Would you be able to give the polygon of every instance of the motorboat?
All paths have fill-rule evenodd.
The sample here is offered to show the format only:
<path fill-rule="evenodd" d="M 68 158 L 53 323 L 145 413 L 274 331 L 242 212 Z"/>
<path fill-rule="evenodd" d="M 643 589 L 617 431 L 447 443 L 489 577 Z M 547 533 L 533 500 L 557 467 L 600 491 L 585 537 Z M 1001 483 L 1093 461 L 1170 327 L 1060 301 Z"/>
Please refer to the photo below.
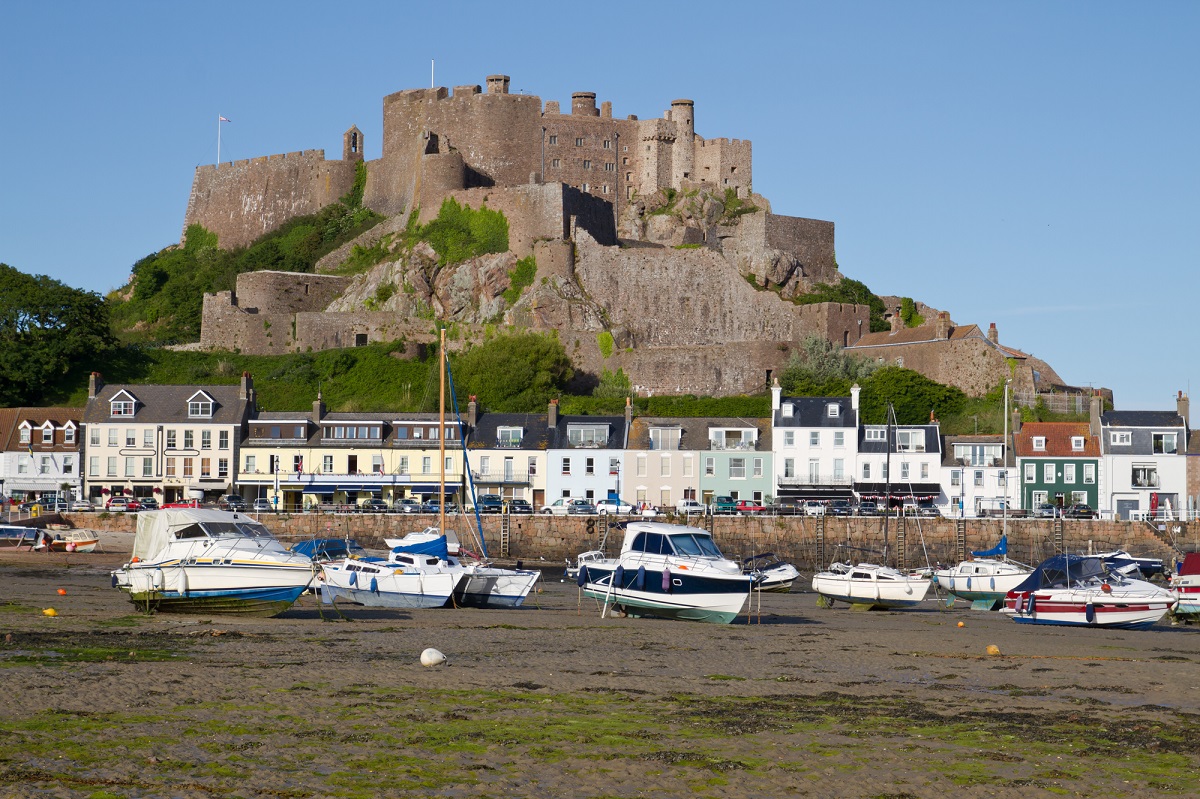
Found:
<path fill-rule="evenodd" d="M 40 540 L 32 547 L 37 550 L 56 552 L 74 552 L 89 553 L 95 551 L 99 543 L 99 538 L 95 533 L 78 530 L 71 530 L 64 533 L 52 533 L 48 531 L 40 531 Z"/>
<path fill-rule="evenodd" d="M 1110 571 L 1116 571 L 1123 575 L 1137 579 L 1146 579 L 1165 574 L 1165 569 L 1163 561 L 1157 558 L 1146 558 L 1134 556 L 1124 550 L 1117 550 L 1093 555 L 1104 561 Z"/>
<path fill-rule="evenodd" d="M 112 574 L 113 585 L 127 592 L 131 601 L 149 612 L 222 613 L 270 617 L 285 612 L 312 583 L 315 571 L 311 559 L 286 549 L 261 523 L 242 513 L 194 508 L 166 509 L 150 514 L 139 514 L 131 560 Z"/>
<path fill-rule="evenodd" d="M 588 560 L 581 565 L 577 581 L 584 594 L 602 602 L 604 615 L 613 607 L 632 615 L 649 615 L 672 619 L 725 623 L 731 622 L 739 615 L 753 587 L 754 578 L 743 573 L 740 564 L 724 557 L 708 532 L 699 528 L 658 522 L 635 520 L 626 524 L 621 552 L 618 557 Z"/>
<path fill-rule="evenodd" d="M 939 569 L 933 572 L 934 583 L 952 595 L 970 602 L 975 609 L 996 610 L 1001 606 L 1008 591 L 1024 581 L 1032 571 L 1031 567 L 1007 560 L 1007 536 L 1003 535 L 995 547 L 981 551 L 972 551 L 971 558 L 947 569 Z M 1003 556 L 1000 560 L 994 556 Z"/>
<path fill-rule="evenodd" d="M 565 569 L 565 575 L 566 579 L 573 581 L 577 580 L 581 568 L 589 563 L 606 559 L 607 557 L 606 553 L 601 550 L 589 550 L 578 555 L 574 562 L 567 561 Z"/>
<path fill-rule="evenodd" d="M 931 577 L 906 574 L 888 566 L 864 563 L 855 565 L 834 562 L 828 570 L 814 574 L 811 589 L 828 601 L 842 601 L 859 607 L 892 609 L 911 607 L 924 600 L 931 584 Z"/>
<path fill-rule="evenodd" d="M 521 606 L 542 574 L 536 570 L 499 568 L 482 561 L 464 561 L 448 552 L 448 536 L 442 534 L 435 528 L 427 528 L 419 533 L 411 533 L 399 540 L 388 556 L 388 561 L 406 568 L 431 573 L 448 573 L 458 577 L 453 590 L 454 603 L 459 606 L 485 608 L 513 608 Z"/>
<path fill-rule="evenodd" d="M 1179 565 L 1177 573 L 1171 576 L 1168 588 L 1176 598 L 1176 603 L 1173 612 L 1176 617 L 1189 618 L 1200 617 L 1200 553 L 1194 552 L 1185 554 L 1183 561 Z"/>
<path fill-rule="evenodd" d="M 1177 602 L 1174 594 L 1148 582 L 1130 578 L 1108 569 L 1099 557 L 1063 554 L 1054 556 L 1043 562 L 1019 585 L 1008 592 L 1002 612 L 1010 615 L 1015 622 L 1026 624 L 1065 625 L 1127 629 L 1147 629 L 1161 619 Z"/>
<path fill-rule="evenodd" d="M 0 548 L 17 548 L 27 545 L 32 548 L 41 536 L 41 531 L 36 528 L 11 525 L 0 525 Z"/>
<path fill-rule="evenodd" d="M 782 560 L 774 552 L 766 552 L 745 559 L 742 564 L 744 573 L 751 576 L 754 580 L 754 589 L 760 591 L 785 593 L 790 592 L 794 583 L 801 576 L 799 570 L 792 564 Z"/>

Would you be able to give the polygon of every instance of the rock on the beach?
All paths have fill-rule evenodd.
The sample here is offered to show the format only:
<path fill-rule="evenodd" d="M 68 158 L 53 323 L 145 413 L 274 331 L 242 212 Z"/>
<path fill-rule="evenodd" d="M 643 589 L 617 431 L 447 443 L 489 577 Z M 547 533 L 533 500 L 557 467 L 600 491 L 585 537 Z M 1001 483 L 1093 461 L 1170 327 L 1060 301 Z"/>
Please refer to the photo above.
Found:
<path fill-rule="evenodd" d="M 987 654 L 994 656 L 1000 655 L 1001 653 L 999 647 L 993 644 L 987 646 L 986 649 Z"/>
<path fill-rule="evenodd" d="M 427 648 L 422 653 L 420 658 L 422 665 L 427 667 L 439 665 L 446 661 L 446 656 L 435 648 Z"/>

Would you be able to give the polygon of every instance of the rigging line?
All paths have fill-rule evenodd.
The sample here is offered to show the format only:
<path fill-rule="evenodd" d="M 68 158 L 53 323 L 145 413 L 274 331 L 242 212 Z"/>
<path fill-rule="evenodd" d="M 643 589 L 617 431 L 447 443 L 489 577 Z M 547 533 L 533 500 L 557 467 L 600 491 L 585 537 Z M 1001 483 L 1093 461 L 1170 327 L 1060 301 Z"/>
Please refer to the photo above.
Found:
<path fill-rule="evenodd" d="M 466 477 L 470 493 L 472 505 L 477 524 L 475 536 L 484 559 L 488 559 L 489 557 L 483 535 L 481 514 L 477 500 L 474 480 L 469 465 L 465 428 L 459 412 L 449 359 L 445 360 L 446 370 L 451 397 L 451 403 L 455 417 L 459 421 L 460 443 L 462 452 L 463 472 Z"/>

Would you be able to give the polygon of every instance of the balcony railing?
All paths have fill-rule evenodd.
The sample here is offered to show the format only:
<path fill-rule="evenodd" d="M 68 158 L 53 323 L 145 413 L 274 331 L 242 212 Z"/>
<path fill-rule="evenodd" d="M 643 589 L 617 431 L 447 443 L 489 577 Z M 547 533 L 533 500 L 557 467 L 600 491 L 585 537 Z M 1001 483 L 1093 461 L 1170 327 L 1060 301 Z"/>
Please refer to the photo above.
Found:
<path fill-rule="evenodd" d="M 472 470 L 472 480 L 477 483 L 492 484 L 529 484 L 531 481 L 531 474 L 527 472 L 513 470 L 505 471 L 497 471 L 481 472 Z"/>
<path fill-rule="evenodd" d="M 757 441 L 723 441 L 710 439 L 709 451 L 755 451 L 757 448 Z"/>
<path fill-rule="evenodd" d="M 841 476 L 827 475 L 807 475 L 783 476 L 778 477 L 778 486 L 851 486 L 852 478 L 846 475 Z"/>

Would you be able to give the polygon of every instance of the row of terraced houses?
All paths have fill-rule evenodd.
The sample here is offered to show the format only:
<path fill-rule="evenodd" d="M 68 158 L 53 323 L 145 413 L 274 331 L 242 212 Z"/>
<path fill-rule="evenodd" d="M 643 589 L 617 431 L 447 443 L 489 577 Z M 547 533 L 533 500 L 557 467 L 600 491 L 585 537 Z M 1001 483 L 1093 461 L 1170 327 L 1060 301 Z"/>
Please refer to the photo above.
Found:
<path fill-rule="evenodd" d="M 432 498 L 443 489 L 469 506 L 472 492 L 526 499 L 538 508 L 561 497 L 595 500 L 616 495 L 629 502 L 669 508 L 688 498 L 709 504 L 719 495 L 774 504 L 841 499 L 935 508 L 944 515 L 972 517 L 1043 505 L 1087 504 L 1107 518 L 1194 517 L 1200 495 L 1200 436 L 1189 431 L 1188 398 L 1180 392 L 1175 411 L 1104 411 L 1095 397 L 1087 423 L 1022 423 L 1014 413 L 1008 435 L 943 436 L 935 419 L 923 425 L 871 425 L 860 422 L 858 387 L 847 398 L 786 397 L 774 386 L 770 419 L 634 417 L 628 404 L 622 416 L 561 415 L 554 400 L 544 413 L 490 413 L 471 398 L 464 416 L 441 420 L 437 414 L 328 412 L 319 396 L 307 412 L 259 412 L 251 377 L 244 374 L 239 385 L 107 385 L 93 374 L 86 407 L 0 409 L 0 493 L 13 501 L 37 497 L 86 498 L 99 508 L 112 496 L 154 497 L 161 503 L 189 500 L 212 501 L 228 493 L 269 500 L 282 510 L 299 511 L 358 504 L 367 499 Z"/>

